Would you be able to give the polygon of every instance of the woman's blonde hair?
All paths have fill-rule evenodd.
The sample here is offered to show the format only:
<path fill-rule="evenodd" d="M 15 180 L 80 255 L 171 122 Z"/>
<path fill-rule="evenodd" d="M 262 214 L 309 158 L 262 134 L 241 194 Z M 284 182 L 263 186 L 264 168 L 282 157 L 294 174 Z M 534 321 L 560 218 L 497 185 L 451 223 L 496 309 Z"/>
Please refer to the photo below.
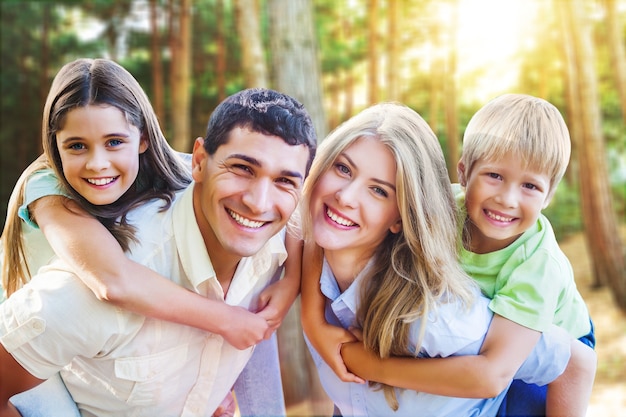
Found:
<path fill-rule="evenodd" d="M 543 99 L 523 94 L 505 94 L 492 100 L 476 112 L 469 122 L 464 134 L 461 161 L 465 167 L 465 178 L 469 176 L 476 161 L 496 161 L 507 155 L 515 155 L 523 162 L 524 166 L 549 175 L 551 179 L 549 196 L 551 197 L 567 168 L 571 151 L 570 136 L 565 122 L 561 114 L 555 106 Z"/>
<path fill-rule="evenodd" d="M 453 299 L 469 305 L 473 297 L 474 282 L 461 270 L 458 254 L 457 208 L 453 197 L 443 152 L 435 135 L 419 114 L 402 104 L 382 103 L 368 108 L 338 127 L 320 145 L 304 187 L 301 210 L 302 224 L 306 239 L 311 240 L 310 196 L 320 177 L 327 171 L 342 152 L 359 138 L 368 137 L 378 138 L 392 153 L 397 164 L 396 183 L 397 201 L 402 223 L 402 231 L 396 234 L 389 232 L 374 256 L 374 263 L 363 283 L 357 317 L 363 330 L 365 347 L 382 357 L 416 355 L 419 351 L 429 313 L 436 311 L 436 305 Z M 423 317 L 415 353 L 410 350 L 409 341 L 411 323 Z M 395 389 L 389 386 L 383 386 L 388 403 L 395 410 L 398 406 Z M 377 156 L 372 154 L 372 164 Z"/>
<path fill-rule="evenodd" d="M 32 272 L 28 270 L 22 235 L 22 224 L 17 211 L 23 203 L 26 183 L 32 173 L 45 168 L 52 168 L 65 192 L 84 209 L 103 223 L 116 238 L 124 250 L 128 249 L 134 230 L 126 221 L 125 217 L 129 210 L 153 198 L 159 198 L 165 201 L 164 209 L 172 203 L 174 192 L 187 186 L 191 180 L 189 170 L 182 160 L 168 144 L 161 130 L 155 113 L 146 94 L 133 76 L 117 63 L 106 59 L 78 59 L 63 66 L 53 80 L 44 108 L 42 120 L 42 141 L 44 153 L 25 170 L 18 180 L 9 201 L 6 220 L 2 236 L 2 281 L 7 297 L 29 280 Z M 124 114 L 128 122 L 141 132 L 141 137 L 148 145 L 147 151 L 139 155 L 139 174 L 130 189 L 114 203 L 101 206 L 93 205 L 73 189 L 65 178 L 55 135 L 63 126 L 67 112 L 87 105 L 107 105 L 116 107 Z"/>

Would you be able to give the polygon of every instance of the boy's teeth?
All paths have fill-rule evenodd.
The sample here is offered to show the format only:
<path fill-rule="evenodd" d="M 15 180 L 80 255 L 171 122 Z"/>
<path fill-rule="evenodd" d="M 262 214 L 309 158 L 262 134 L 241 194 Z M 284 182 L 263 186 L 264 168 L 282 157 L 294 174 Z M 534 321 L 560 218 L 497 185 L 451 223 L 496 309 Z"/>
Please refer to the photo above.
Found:
<path fill-rule="evenodd" d="M 328 217 L 332 219 L 335 222 L 341 225 L 348 226 L 352 226 L 356 224 L 352 222 L 347 219 L 340 217 L 333 212 L 329 209 L 327 209 L 327 213 Z"/>
<path fill-rule="evenodd" d="M 505 222 L 509 222 L 513 220 L 513 218 L 511 217 L 506 217 L 495 214 L 489 211 L 487 211 L 487 216 L 495 220 Z"/>
<path fill-rule="evenodd" d="M 237 213 L 231 210 L 227 210 L 232 218 L 239 224 L 246 227 L 253 228 L 258 228 L 264 225 L 264 222 L 250 220 L 245 218 L 241 216 Z"/>

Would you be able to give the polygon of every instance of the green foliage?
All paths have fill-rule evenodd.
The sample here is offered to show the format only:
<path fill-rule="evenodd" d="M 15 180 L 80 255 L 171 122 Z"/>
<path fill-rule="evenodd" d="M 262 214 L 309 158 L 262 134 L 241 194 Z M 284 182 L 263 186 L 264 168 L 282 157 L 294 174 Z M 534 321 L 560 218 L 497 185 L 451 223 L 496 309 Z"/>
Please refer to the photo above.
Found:
<path fill-rule="evenodd" d="M 579 232 L 583 229 L 581 209 L 579 191 L 563 180 L 557 188 L 556 192 L 549 206 L 543 212 L 549 219 L 554 229 L 556 235 L 559 240 L 563 239 L 572 234 Z"/>

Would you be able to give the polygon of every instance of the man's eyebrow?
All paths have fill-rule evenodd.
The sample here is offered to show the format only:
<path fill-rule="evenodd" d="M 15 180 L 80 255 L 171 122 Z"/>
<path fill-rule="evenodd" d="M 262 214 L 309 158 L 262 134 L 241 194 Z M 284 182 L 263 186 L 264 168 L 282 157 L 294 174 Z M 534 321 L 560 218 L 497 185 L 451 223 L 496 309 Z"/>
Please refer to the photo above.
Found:
<path fill-rule="evenodd" d="M 262 163 L 257 159 L 245 154 L 231 154 L 225 159 L 241 159 L 256 167 L 261 167 Z M 287 177 L 294 177 L 303 180 L 304 178 L 303 174 L 297 171 L 286 170 L 282 170 L 280 175 Z"/>

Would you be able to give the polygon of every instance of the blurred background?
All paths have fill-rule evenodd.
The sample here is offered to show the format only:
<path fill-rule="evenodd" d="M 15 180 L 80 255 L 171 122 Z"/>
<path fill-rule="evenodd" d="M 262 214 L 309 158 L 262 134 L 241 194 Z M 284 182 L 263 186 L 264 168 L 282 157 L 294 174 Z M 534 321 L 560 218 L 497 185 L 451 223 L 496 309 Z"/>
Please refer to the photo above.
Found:
<path fill-rule="evenodd" d="M 451 181 L 456 181 L 456 168 L 464 129 L 471 115 L 491 98 L 506 92 L 528 93 L 547 99 L 560 109 L 570 130 L 574 150 L 569 169 L 546 213 L 575 268 L 579 290 L 583 293 L 597 326 L 600 363 L 589 415 L 613 416 L 626 408 L 623 383 L 626 378 L 626 245 L 626 0 L 153 0 L 35 1 L 1 0 L 0 155 L 0 220 L 5 220 L 8 198 L 19 175 L 41 152 L 41 112 L 52 79 L 62 65 L 78 57 L 106 57 L 118 61 L 134 75 L 149 95 L 168 140 L 178 151 L 190 151 L 194 137 L 202 136 L 213 108 L 225 97 L 246 87 L 264 86 L 280 90 L 299 99 L 312 115 L 320 142 L 331 129 L 363 108 L 378 101 L 402 101 L 426 118 L 439 138 L 449 164 Z M 286 398 L 294 416 L 328 413 L 328 403 L 318 384 L 300 333 L 297 304 L 279 332 Z"/>

